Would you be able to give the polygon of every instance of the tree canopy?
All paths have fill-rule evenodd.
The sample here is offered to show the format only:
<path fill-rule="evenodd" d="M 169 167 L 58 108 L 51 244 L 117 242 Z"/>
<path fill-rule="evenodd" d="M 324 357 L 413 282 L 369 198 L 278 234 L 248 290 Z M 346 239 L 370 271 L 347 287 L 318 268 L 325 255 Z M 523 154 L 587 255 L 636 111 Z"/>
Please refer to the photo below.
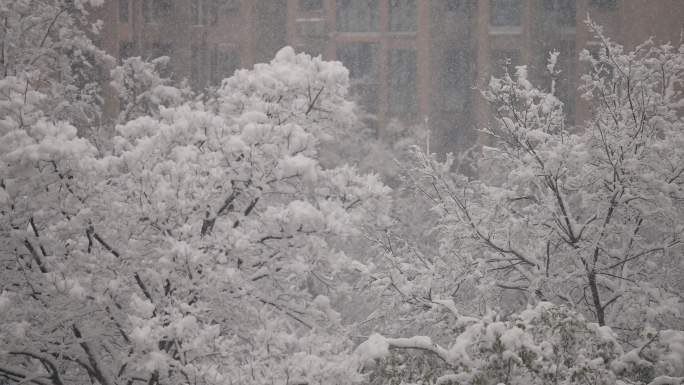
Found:
<path fill-rule="evenodd" d="M 681 384 L 684 379 L 684 326 L 682 322 L 684 203 L 684 47 L 646 43 L 629 52 L 591 25 L 601 50 L 581 53 L 587 69 L 580 89 L 591 110 L 591 118 L 575 127 L 567 126 L 563 103 L 555 96 L 556 53 L 550 53 L 548 69 L 553 83 L 546 90 L 531 85 L 525 66 L 492 81 L 484 94 L 493 106 L 496 123 L 482 131 L 489 139 L 464 173 L 451 154 L 444 160 L 417 147 L 397 162 L 402 175 L 392 179 L 394 190 L 387 187 L 380 176 L 340 162 L 348 154 L 384 145 L 362 142 L 354 104 L 348 100 L 349 72 L 341 64 L 282 48 L 271 62 L 241 70 L 201 97 L 158 72 L 168 57 L 149 62 L 133 57 L 112 70 L 112 88 L 118 92 L 121 113 L 110 126 L 101 121 L 101 74 L 113 61 L 90 41 L 90 10 L 98 1 L 0 0 L 3 19 L 0 105 L 0 384 L 68 385 L 73 384 L 404 384 Z"/>

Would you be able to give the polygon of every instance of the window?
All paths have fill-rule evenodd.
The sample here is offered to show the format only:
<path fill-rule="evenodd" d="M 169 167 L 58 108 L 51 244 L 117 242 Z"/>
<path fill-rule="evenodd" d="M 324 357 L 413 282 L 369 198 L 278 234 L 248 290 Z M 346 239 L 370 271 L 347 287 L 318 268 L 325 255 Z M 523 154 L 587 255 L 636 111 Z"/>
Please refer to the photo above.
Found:
<path fill-rule="evenodd" d="M 299 0 L 299 9 L 302 11 L 312 11 L 319 10 L 323 8 L 323 0 Z"/>
<path fill-rule="evenodd" d="M 521 19 L 522 13 L 520 0 L 490 0 L 490 24 L 493 26 L 517 26 L 521 25 Z"/>
<path fill-rule="evenodd" d="M 192 20 L 194 25 L 216 25 L 218 22 L 218 5 L 216 0 L 193 0 L 191 3 L 191 10 Z"/>
<path fill-rule="evenodd" d="M 445 109 L 454 110 L 464 110 L 467 102 L 468 104 L 471 88 L 469 81 L 469 75 L 470 71 L 469 60 L 472 57 L 466 49 L 459 47 L 454 47 L 445 50 L 444 62 L 442 68 L 441 84 L 442 88 L 441 100 L 443 101 Z"/>
<path fill-rule="evenodd" d="M 326 26 L 325 19 L 321 18 L 309 18 L 305 19 L 297 19 L 297 27 L 298 35 L 302 37 L 313 38 L 321 38 L 327 36 L 327 30 Z"/>
<path fill-rule="evenodd" d="M 542 21 L 550 27 L 554 29 L 557 25 L 570 26 L 574 26 L 576 18 L 576 0 L 543 0 L 542 5 Z"/>
<path fill-rule="evenodd" d="M 153 4 L 152 4 L 154 0 L 143 0 L 142 8 L 143 18 L 146 23 L 149 23 L 158 20 L 156 20 L 152 10 L 153 8 Z"/>
<path fill-rule="evenodd" d="M 198 25 L 202 24 L 203 19 L 202 15 L 202 11 L 201 0 L 192 0 L 190 5 L 191 7 L 191 12 L 192 22 L 194 25 Z"/>
<path fill-rule="evenodd" d="M 154 0 L 143 0 L 143 18 L 146 23 L 157 22 L 158 20 L 158 15 L 156 11 L 155 6 L 157 2 Z"/>
<path fill-rule="evenodd" d="M 389 60 L 389 111 L 391 115 L 398 116 L 406 116 L 414 113 L 417 109 L 416 95 L 417 77 L 417 61 L 415 49 L 395 49 L 390 51 Z"/>
<path fill-rule="evenodd" d="M 205 69 L 204 69 L 206 53 L 206 44 L 193 44 L 191 47 L 191 66 L 190 70 L 191 84 L 194 87 L 201 87 L 205 85 L 203 83 L 204 79 Z"/>
<path fill-rule="evenodd" d="M 143 18 L 145 23 L 155 23 L 159 22 L 161 18 L 165 16 L 169 13 L 171 6 L 170 0 L 143 0 Z"/>
<path fill-rule="evenodd" d="M 416 31 L 417 27 L 417 17 L 416 0 L 389 0 L 389 30 L 393 32 L 407 32 Z"/>
<path fill-rule="evenodd" d="M 371 43 L 341 43 L 337 45 L 337 59 L 341 61 L 350 72 L 351 93 L 357 98 L 357 102 L 365 107 L 370 112 L 377 112 L 377 106 L 377 44 Z"/>
<path fill-rule="evenodd" d="M 208 18 L 210 25 L 214 26 L 218 24 L 219 14 L 219 8 L 220 6 L 217 0 L 205 0 L 205 11 L 206 15 L 205 19 Z"/>
<path fill-rule="evenodd" d="M 379 18 L 378 11 L 378 0 L 336 0 L 337 8 L 336 12 L 337 24 L 337 30 L 345 32 L 364 32 L 377 31 Z"/>
<path fill-rule="evenodd" d="M 449 12 L 455 12 L 460 10 L 462 0 L 446 0 L 446 10 Z"/>
<path fill-rule="evenodd" d="M 233 74 L 240 66 L 240 55 L 238 49 L 231 47 L 218 47 L 218 46 L 213 49 L 210 60 L 210 76 L 212 83 L 219 83 L 224 79 L 233 75 Z"/>
<path fill-rule="evenodd" d="M 564 41 L 559 44 L 559 52 L 560 50 L 559 60 L 556 69 L 561 71 L 557 80 L 556 91 L 557 96 L 565 105 L 564 109 L 567 119 L 570 124 L 574 124 L 575 113 L 576 109 L 575 107 L 576 89 L 577 85 L 575 80 L 576 72 L 576 65 L 577 57 L 575 47 L 575 40 Z"/>
<path fill-rule="evenodd" d="M 612 8 L 616 7 L 617 3 L 617 0 L 591 0 L 591 5 L 596 7 L 607 8 Z"/>
<path fill-rule="evenodd" d="M 222 12 L 221 13 L 228 15 L 233 14 L 240 10 L 240 1 L 242 0 L 223 0 L 221 3 L 220 8 Z"/>
<path fill-rule="evenodd" d="M 129 1 L 127 0 L 120 0 L 118 1 L 119 9 L 119 22 L 122 23 L 128 23 L 129 19 Z"/>
<path fill-rule="evenodd" d="M 207 25 L 207 13 L 205 7 L 205 0 L 191 0 L 191 6 L 192 20 L 194 25 Z"/>

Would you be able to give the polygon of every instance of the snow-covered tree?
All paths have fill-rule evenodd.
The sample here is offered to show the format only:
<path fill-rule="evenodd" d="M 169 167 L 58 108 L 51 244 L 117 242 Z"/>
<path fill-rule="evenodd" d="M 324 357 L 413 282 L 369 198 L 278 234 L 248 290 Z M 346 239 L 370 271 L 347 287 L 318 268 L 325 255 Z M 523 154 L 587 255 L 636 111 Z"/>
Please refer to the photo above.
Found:
<path fill-rule="evenodd" d="M 92 122 L 99 119 L 101 99 L 99 78 L 103 67 L 110 59 L 103 51 L 95 47 L 88 35 L 99 31 L 100 23 L 92 23 L 90 13 L 94 6 L 101 5 L 101 0 L 82 1 L 44 0 L 1 0 L 0 5 L 0 17 L 2 24 L 0 31 L 0 133 L 19 128 L 29 127 L 40 119 L 58 120 L 71 122 L 84 132 Z"/>
<path fill-rule="evenodd" d="M 603 35 L 600 28 L 592 25 L 599 48 L 595 55 L 583 51 L 581 58 L 588 65 L 580 89 L 591 110 L 591 117 L 577 127 L 566 127 L 562 102 L 554 95 L 554 83 L 546 91 L 530 84 L 525 66 L 490 83 L 485 95 L 495 110 L 497 124 L 484 130 L 492 139 L 476 161 L 476 178 L 453 171 L 453 157 L 442 163 L 435 156 L 416 150 L 414 163 L 407 166 L 407 177 L 431 204 L 438 227 L 425 230 L 440 242 L 435 254 L 421 254 L 399 237 L 382 244 L 387 263 L 369 268 L 369 283 L 384 294 L 394 293 L 396 300 L 394 323 L 382 333 L 390 335 L 430 335 L 432 340 L 423 338 L 394 340 L 377 337 L 375 347 L 418 348 L 436 354 L 446 366 L 428 365 L 438 383 L 475 384 L 617 383 L 680 384 L 682 375 L 681 333 L 667 329 L 682 329 L 684 259 L 684 122 L 683 118 L 684 47 L 656 46 L 650 40 L 629 52 Z M 578 344 L 586 343 L 586 351 L 563 338 L 535 348 L 532 359 L 519 349 L 525 344 L 515 339 L 506 342 L 510 333 L 541 344 L 538 330 L 520 320 L 527 305 L 550 302 L 563 319 L 576 319 L 579 330 L 553 323 L 543 325 L 544 332 L 565 333 Z M 565 365 L 553 364 L 542 370 L 557 370 L 553 378 L 529 372 L 541 367 L 544 348 Z M 605 342 L 598 341 L 608 325 L 623 346 L 611 352 L 602 352 Z M 551 53 L 548 68 L 553 78 L 557 74 L 556 53 Z M 498 321 L 507 324 L 495 333 L 483 332 Z M 573 361 L 558 356 L 565 348 Z M 392 355 L 380 372 L 398 359 Z M 653 356 L 662 356 L 670 363 L 662 364 Z M 644 352 L 659 345 L 652 357 Z M 444 348 L 433 346 L 433 340 L 444 344 Z M 458 313 L 481 315 L 463 318 Z M 640 366 L 621 366 L 620 361 Z"/>
<path fill-rule="evenodd" d="M 161 73 L 167 71 L 170 57 L 162 56 L 148 62 L 139 57 L 133 57 L 124 59 L 122 64 L 114 68 L 111 74 L 112 80 L 111 85 L 118 94 L 120 107 L 118 122 L 124 123 L 142 116 L 149 116 L 158 117 L 161 106 L 166 108 L 178 106 L 192 97 L 192 92 L 185 82 L 177 86 L 172 79 L 162 76 Z"/>
<path fill-rule="evenodd" d="M 357 236 L 360 226 L 386 222 L 388 189 L 373 175 L 360 175 L 351 167 L 324 168 L 319 165 L 319 142 L 350 126 L 349 102 L 345 101 L 349 73 L 338 63 L 330 63 L 284 48 L 271 63 L 240 71 L 224 82 L 214 101 L 190 101 L 167 108 L 160 105 L 157 116 L 141 116 L 118 126 L 112 153 L 101 157 L 88 140 L 79 137 L 70 123 L 40 120 L 30 126 L 3 132 L 0 142 L 2 159 L 0 199 L 2 241 L 2 284 L 0 300 L 0 378 L 43 384 L 128 384 L 321 383 L 351 381 L 357 369 L 346 358 L 351 346 L 332 304 L 347 288 L 334 279 L 355 263 L 334 245 Z"/>

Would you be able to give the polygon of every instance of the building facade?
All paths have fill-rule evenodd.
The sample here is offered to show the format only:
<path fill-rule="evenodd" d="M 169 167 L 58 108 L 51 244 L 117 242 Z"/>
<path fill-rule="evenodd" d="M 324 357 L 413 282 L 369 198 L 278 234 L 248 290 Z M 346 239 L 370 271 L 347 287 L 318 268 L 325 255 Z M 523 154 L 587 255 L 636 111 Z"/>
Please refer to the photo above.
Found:
<path fill-rule="evenodd" d="M 587 14 L 605 27 L 609 35 L 631 47 L 652 36 L 658 41 L 679 43 L 684 25 L 684 0 L 115 0 L 108 3 L 102 13 L 105 24 L 102 44 L 114 57 L 170 55 L 175 76 L 189 79 L 196 88 L 215 84 L 238 68 L 269 60 L 281 46 L 290 45 L 301 51 L 343 62 L 350 71 L 353 97 L 374 117 L 368 121 L 375 126 L 381 138 L 385 126 L 395 121 L 405 124 L 428 124 L 438 151 L 459 151 L 478 141 L 477 129 L 488 123 L 492 113 L 478 90 L 485 86 L 491 75 L 500 75 L 504 64 L 511 66 L 526 64 L 534 80 L 543 82 L 546 59 L 550 50 L 558 50 L 561 73 L 558 83 L 558 95 L 566 103 L 571 122 L 586 117 L 587 108 L 580 103 L 575 92 L 580 64 L 577 59 L 580 50 L 591 47 L 592 37 L 584 24 Z"/>

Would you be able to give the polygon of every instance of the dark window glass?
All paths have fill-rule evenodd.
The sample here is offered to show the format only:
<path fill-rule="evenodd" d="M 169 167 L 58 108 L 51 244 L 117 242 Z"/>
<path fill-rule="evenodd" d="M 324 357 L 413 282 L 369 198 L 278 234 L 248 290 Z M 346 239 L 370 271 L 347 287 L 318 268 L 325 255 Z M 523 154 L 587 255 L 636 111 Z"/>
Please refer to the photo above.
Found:
<path fill-rule="evenodd" d="M 400 116 L 404 116 L 414 113 L 417 109 L 416 97 L 417 75 L 417 61 L 415 49 L 395 49 L 390 51 L 389 60 L 389 111 L 391 115 Z"/>
<path fill-rule="evenodd" d="M 223 0 L 218 3 L 219 5 L 220 3 L 220 9 L 223 13 L 227 15 L 232 14 L 240 10 L 240 0 Z"/>
<path fill-rule="evenodd" d="M 400 32 L 415 31 L 417 27 L 417 17 L 416 0 L 390 0 L 389 3 L 389 30 L 393 32 Z"/>
<path fill-rule="evenodd" d="M 235 71 L 240 68 L 240 57 L 239 50 L 235 48 L 225 48 L 217 47 L 213 50 L 210 62 L 210 75 L 213 83 L 219 83 L 225 78 L 232 76 Z"/>
<path fill-rule="evenodd" d="M 337 30 L 345 32 L 366 32 L 378 30 L 378 0 L 336 0 L 337 8 L 336 12 L 337 26 Z"/>
<path fill-rule="evenodd" d="M 577 94 L 576 89 L 577 85 L 575 80 L 576 72 L 576 65 L 577 57 L 575 49 L 575 40 L 570 41 L 564 41 L 559 44 L 559 51 L 560 53 L 556 67 L 556 70 L 561 70 L 557 80 L 556 89 L 556 95 L 565 105 L 564 109 L 567 119 L 570 124 L 574 124 L 575 106 L 575 99 Z"/>
<path fill-rule="evenodd" d="M 521 17 L 522 13 L 520 0 L 490 0 L 490 24 L 493 26 L 519 26 L 521 23 Z"/>
<path fill-rule="evenodd" d="M 170 12 L 171 6 L 171 0 L 143 0 L 143 19 L 145 23 L 155 23 L 159 22 L 162 17 L 166 16 Z"/>
<path fill-rule="evenodd" d="M 308 18 L 304 19 L 297 20 L 297 27 L 298 35 L 302 37 L 313 38 L 321 38 L 327 36 L 327 31 L 326 26 L 325 19 L 321 18 Z"/>
<path fill-rule="evenodd" d="M 206 0 L 205 5 L 205 14 L 208 21 L 210 25 L 214 26 L 218 24 L 219 16 L 219 8 L 220 4 L 215 0 Z"/>
<path fill-rule="evenodd" d="M 153 8 L 153 4 L 151 3 L 155 0 L 143 0 L 142 9 L 143 16 L 144 22 L 149 23 L 155 21 L 156 21 L 152 12 Z"/>
<path fill-rule="evenodd" d="M 446 0 L 446 10 L 450 12 L 458 11 L 460 8 L 462 0 Z"/>
<path fill-rule="evenodd" d="M 616 6 L 617 4 L 617 0 L 592 0 L 591 3 L 594 6 L 598 7 L 611 8 Z"/>
<path fill-rule="evenodd" d="M 470 65 L 469 64 L 471 57 L 467 50 L 459 47 L 450 48 L 445 51 L 443 70 L 440 84 L 442 85 L 442 94 L 445 108 L 451 110 L 463 110 L 468 102 L 471 90 L 469 82 Z"/>
<path fill-rule="evenodd" d="M 350 72 L 351 93 L 356 98 L 358 103 L 362 105 L 370 112 L 376 112 L 377 108 L 377 45 L 372 43 L 342 43 L 337 45 L 337 59 L 343 63 Z"/>
<path fill-rule="evenodd" d="M 197 25 L 201 24 L 202 18 L 202 3 L 201 5 L 202 0 L 192 0 L 191 3 L 191 13 L 193 24 Z"/>
<path fill-rule="evenodd" d="M 542 21 L 550 27 L 552 28 L 558 25 L 573 26 L 575 25 L 576 13 L 576 0 L 543 0 L 542 5 Z"/>
<path fill-rule="evenodd" d="M 191 13 L 193 24 L 198 25 L 216 25 L 218 22 L 218 3 L 214 0 L 193 0 L 191 3 Z"/>
<path fill-rule="evenodd" d="M 204 44 L 193 44 L 191 47 L 191 59 L 190 63 L 191 85 L 196 88 L 200 88 L 204 86 L 205 66 L 205 60 L 207 52 L 206 45 Z"/>
<path fill-rule="evenodd" d="M 119 6 L 119 22 L 124 23 L 128 23 L 129 19 L 129 1 L 127 0 L 119 0 L 118 4 Z"/>
<path fill-rule="evenodd" d="M 201 65 L 198 61 L 201 55 L 199 46 L 195 45 L 191 45 L 190 72 L 190 81 L 193 86 L 199 83 Z"/>
<path fill-rule="evenodd" d="M 323 0 L 299 0 L 299 9 L 303 11 L 312 11 L 322 9 L 323 5 Z"/>

